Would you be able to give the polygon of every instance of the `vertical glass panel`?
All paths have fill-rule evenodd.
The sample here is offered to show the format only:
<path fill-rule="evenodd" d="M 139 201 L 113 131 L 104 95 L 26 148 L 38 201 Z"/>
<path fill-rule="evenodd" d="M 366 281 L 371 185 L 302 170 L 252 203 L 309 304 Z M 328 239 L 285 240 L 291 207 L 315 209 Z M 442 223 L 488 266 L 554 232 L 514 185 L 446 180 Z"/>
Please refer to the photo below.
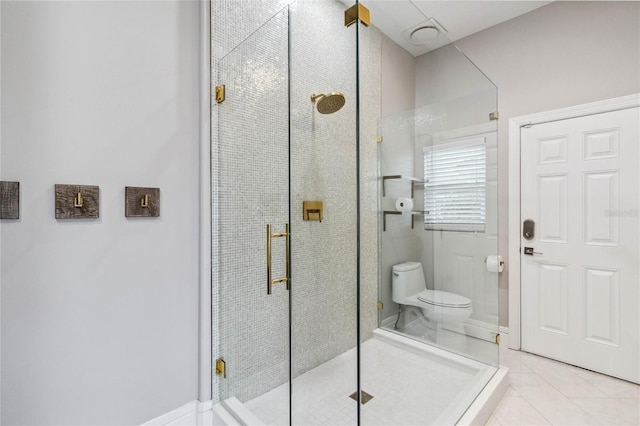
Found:
<path fill-rule="evenodd" d="M 291 192 L 292 270 L 291 304 L 292 342 L 292 424 L 357 424 L 357 403 L 348 396 L 357 391 L 356 359 L 357 281 L 357 212 L 356 153 L 355 28 L 344 26 L 345 4 L 337 1 L 312 1 L 300 0 L 290 5 Z M 310 212 L 306 221 L 302 206 L 309 201 L 322 202 L 322 221 L 318 212 Z"/>
<path fill-rule="evenodd" d="M 455 424 L 495 372 L 498 364 L 498 272 L 492 267 L 494 256 L 498 255 L 497 218 L 497 123 L 489 117 L 497 108 L 497 88 L 447 37 L 437 21 L 429 18 L 428 4 L 398 1 L 377 1 L 369 3 L 373 25 L 383 33 L 380 54 L 383 77 L 380 81 L 382 94 L 379 132 L 383 139 L 379 146 L 379 194 L 378 205 L 380 256 L 378 296 L 382 303 L 373 339 L 362 344 L 363 371 L 382 369 L 395 380 L 378 380 L 364 372 L 362 378 L 363 391 L 384 395 L 385 411 L 372 404 L 363 408 L 362 424 Z M 387 12 L 392 7 L 403 20 L 393 21 Z"/>
<path fill-rule="evenodd" d="M 216 63 L 216 84 L 225 85 L 225 100 L 215 105 L 214 114 L 217 126 L 214 130 L 213 156 L 214 220 L 214 304 L 217 308 L 215 319 L 219 337 L 213 356 L 223 358 L 226 364 L 226 378 L 216 377 L 216 388 L 220 401 L 235 397 L 264 422 L 282 424 L 289 423 L 289 294 L 284 283 L 274 284 L 271 296 L 267 294 L 267 262 L 271 260 L 271 279 L 287 276 L 285 237 L 271 237 L 267 232 L 267 225 L 272 225 L 271 233 L 284 233 L 289 220 L 288 103 L 288 11 L 284 9 L 268 20 Z M 271 239 L 271 251 L 266 250 Z"/>

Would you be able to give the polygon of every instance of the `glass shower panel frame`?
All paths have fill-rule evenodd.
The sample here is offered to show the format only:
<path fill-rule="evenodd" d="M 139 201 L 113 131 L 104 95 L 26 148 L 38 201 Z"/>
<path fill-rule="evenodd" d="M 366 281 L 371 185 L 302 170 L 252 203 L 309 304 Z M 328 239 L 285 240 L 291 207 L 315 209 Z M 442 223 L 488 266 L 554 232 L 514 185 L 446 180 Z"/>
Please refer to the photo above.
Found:
<path fill-rule="evenodd" d="M 498 332 L 498 272 L 488 270 L 486 261 L 488 256 L 498 255 L 497 166 L 497 122 L 490 117 L 497 109 L 497 86 L 451 42 L 439 48 L 433 62 L 428 63 L 430 79 L 416 83 L 417 108 L 381 118 L 379 125 L 380 133 L 384 139 L 379 148 L 380 183 L 379 194 L 379 230 L 381 241 L 379 293 L 381 300 L 390 302 L 382 308 L 379 318 L 380 326 L 394 329 L 398 315 L 398 305 L 391 300 L 391 269 L 393 264 L 418 260 L 423 266 L 427 288 L 459 294 L 471 300 L 475 309 L 464 329 L 448 330 L 495 342 Z M 429 184 L 424 182 L 425 149 L 468 141 L 482 141 L 485 147 L 486 161 L 486 221 L 483 231 L 465 232 L 461 231 L 427 230 L 425 217 L 429 213 L 425 205 L 425 192 L 429 191 Z M 448 331 L 437 327 L 432 330 L 430 343 L 491 365 L 498 365 L 497 348 L 475 353 L 464 344 L 456 345 L 445 339 L 438 343 L 437 335 Z M 413 198 L 413 214 L 397 216 L 395 202 L 398 197 Z M 397 327 L 403 328 L 409 320 L 400 315 Z M 418 63 L 427 64 L 430 53 L 418 57 Z M 398 179 L 383 179 L 383 176 L 403 176 Z"/>
<path fill-rule="evenodd" d="M 497 88 L 486 75 L 440 32 L 436 50 L 415 58 L 414 107 L 393 111 L 379 120 L 379 176 L 378 233 L 380 240 L 378 295 L 381 302 L 376 336 L 408 347 L 419 348 L 422 358 L 447 359 L 444 364 L 425 375 L 431 367 L 418 359 L 405 359 L 404 363 L 413 365 L 412 373 L 397 373 L 404 377 L 403 387 L 396 389 L 396 394 L 403 395 L 413 417 L 399 416 L 395 420 L 415 424 L 447 424 L 457 422 L 496 371 L 498 364 L 498 272 L 487 270 L 487 257 L 498 255 L 497 172 L 497 122 L 489 116 L 497 110 Z M 427 230 L 426 220 L 430 212 L 425 203 L 425 193 L 432 194 L 430 183 L 425 181 L 425 150 L 470 141 L 484 144 L 486 157 L 486 180 L 485 185 L 486 223 L 473 232 Z M 426 289 L 437 290 L 461 296 L 471 301 L 469 317 L 461 321 L 446 321 L 439 311 L 414 303 L 398 304 L 393 299 L 392 266 L 406 262 L 420 262 L 423 268 Z M 407 14 L 414 15 L 417 28 L 421 13 L 412 2 L 394 2 L 394 8 L 405 7 Z M 413 205 L 412 212 L 399 212 L 395 202 L 402 198 L 411 198 Z M 363 357 L 367 362 L 383 364 L 390 354 L 368 355 L 364 346 Z M 438 27 L 438 23 L 422 15 L 423 24 Z M 375 424 L 379 419 L 364 416 L 362 424 Z M 398 54 L 389 42 L 384 53 Z M 423 412 L 425 399 L 429 401 L 430 409 Z M 445 375 L 440 374 L 451 366 L 457 366 Z M 419 393 L 423 398 L 422 403 L 413 397 Z M 372 13 L 373 25 L 379 19 Z M 362 386 L 368 386 L 364 374 Z M 388 86 L 387 93 L 394 92 Z M 438 389 L 433 395 L 428 392 Z"/>

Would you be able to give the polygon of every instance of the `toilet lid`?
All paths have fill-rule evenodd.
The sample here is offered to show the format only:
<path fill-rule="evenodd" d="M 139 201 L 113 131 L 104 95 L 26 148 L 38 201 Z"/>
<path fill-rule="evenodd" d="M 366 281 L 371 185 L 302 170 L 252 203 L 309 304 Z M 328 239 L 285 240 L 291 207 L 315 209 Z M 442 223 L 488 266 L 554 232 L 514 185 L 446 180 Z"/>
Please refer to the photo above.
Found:
<path fill-rule="evenodd" d="M 465 297 L 457 294 L 436 290 L 425 290 L 416 297 L 421 301 L 437 306 L 447 307 L 464 308 L 471 306 L 471 301 Z"/>

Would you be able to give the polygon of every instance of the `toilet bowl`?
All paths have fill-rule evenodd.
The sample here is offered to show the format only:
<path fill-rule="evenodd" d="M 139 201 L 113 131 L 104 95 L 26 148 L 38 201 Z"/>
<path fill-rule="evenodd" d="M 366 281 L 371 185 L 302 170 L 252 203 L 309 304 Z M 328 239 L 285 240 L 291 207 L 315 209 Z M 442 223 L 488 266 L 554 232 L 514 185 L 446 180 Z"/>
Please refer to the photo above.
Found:
<path fill-rule="evenodd" d="M 392 300 L 401 305 L 419 307 L 424 315 L 428 320 L 441 324 L 453 325 L 461 323 L 472 314 L 471 301 L 466 297 L 453 293 L 437 290 L 427 290 L 422 265 L 418 262 L 407 262 L 400 264 L 394 265 L 392 269 Z"/>

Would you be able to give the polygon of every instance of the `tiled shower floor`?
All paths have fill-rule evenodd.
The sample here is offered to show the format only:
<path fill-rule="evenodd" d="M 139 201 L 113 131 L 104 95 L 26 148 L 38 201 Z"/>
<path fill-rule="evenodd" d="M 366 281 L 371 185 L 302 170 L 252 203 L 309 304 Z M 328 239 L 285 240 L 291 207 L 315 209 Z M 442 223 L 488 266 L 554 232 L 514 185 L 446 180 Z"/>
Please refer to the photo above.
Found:
<path fill-rule="evenodd" d="M 373 337 L 362 345 L 362 389 L 373 396 L 372 400 L 361 406 L 362 424 L 379 425 L 419 425 L 439 423 L 454 423 L 463 413 L 469 402 L 460 403 L 460 396 L 476 391 L 479 372 L 471 367 L 438 361 L 397 347 Z M 356 353 L 355 348 L 293 379 L 292 406 L 293 423 L 299 425 L 353 425 L 357 422 L 356 402 L 348 396 L 356 390 Z M 263 395 L 245 403 L 246 407 L 267 425 L 288 425 L 288 383 Z"/>

